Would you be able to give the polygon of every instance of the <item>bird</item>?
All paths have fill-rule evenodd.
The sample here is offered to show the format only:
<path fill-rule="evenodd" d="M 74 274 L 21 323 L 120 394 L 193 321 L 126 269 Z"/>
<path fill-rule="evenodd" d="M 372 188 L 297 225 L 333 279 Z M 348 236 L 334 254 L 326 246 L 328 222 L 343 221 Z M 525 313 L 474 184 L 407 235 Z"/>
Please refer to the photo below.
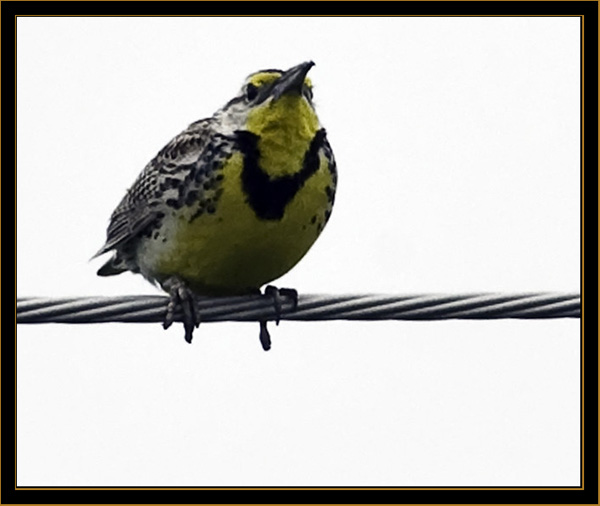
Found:
<path fill-rule="evenodd" d="M 182 313 L 186 341 L 191 343 L 194 329 L 202 321 L 194 303 L 198 295 L 215 297 L 262 293 L 260 288 L 286 273 L 302 259 L 322 232 L 331 215 L 337 186 L 336 162 L 325 131 L 318 118 L 313 99 L 313 83 L 307 75 L 315 62 L 307 61 L 285 70 L 270 69 L 254 72 L 247 77 L 238 93 L 210 117 L 193 122 L 163 147 L 141 172 L 110 217 L 105 243 L 93 258 L 112 251 L 111 256 L 97 272 L 98 276 L 110 276 L 129 271 L 140 275 L 170 294 L 163 325 L 166 329 L 173 323 L 177 310 Z M 297 307 L 298 291 L 267 285 L 263 295 L 272 299 L 279 320 L 282 300 L 288 296 Z M 272 347 L 266 320 L 261 320 L 259 338 L 265 351 Z"/>

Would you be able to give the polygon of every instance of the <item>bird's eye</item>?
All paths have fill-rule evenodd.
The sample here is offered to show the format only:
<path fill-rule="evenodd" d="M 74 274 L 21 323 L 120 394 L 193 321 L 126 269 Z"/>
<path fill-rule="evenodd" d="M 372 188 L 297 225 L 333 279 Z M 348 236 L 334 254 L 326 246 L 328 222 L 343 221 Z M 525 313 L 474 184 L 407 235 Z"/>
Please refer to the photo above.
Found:
<path fill-rule="evenodd" d="M 252 101 L 253 100 L 257 97 L 258 93 L 258 88 L 254 84 L 250 83 L 246 86 L 246 97 L 248 101 Z"/>

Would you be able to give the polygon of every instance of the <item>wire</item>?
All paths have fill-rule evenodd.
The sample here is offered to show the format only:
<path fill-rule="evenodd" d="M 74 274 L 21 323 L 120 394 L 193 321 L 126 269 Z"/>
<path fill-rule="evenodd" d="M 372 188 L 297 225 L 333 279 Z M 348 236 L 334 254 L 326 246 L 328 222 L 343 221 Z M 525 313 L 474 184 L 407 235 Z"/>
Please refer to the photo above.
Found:
<path fill-rule="evenodd" d="M 521 294 L 482 293 L 476 294 L 372 295 L 299 295 L 297 309 L 293 310 L 291 300 L 283 299 L 281 319 L 301 321 L 330 320 L 420 320 L 516 318 L 523 319 L 562 318 L 579 318 L 581 311 L 581 298 L 579 294 L 567 293 L 525 293 Z M 163 321 L 169 298 L 164 296 L 123 296 L 115 297 L 97 296 L 90 297 L 52 298 L 30 297 L 17 299 L 16 323 L 86 323 L 119 322 L 142 323 Z M 197 310 L 203 322 L 273 320 L 277 318 L 272 299 L 260 295 L 212 298 L 197 297 Z M 181 321 L 182 314 L 177 314 L 175 319 Z"/>

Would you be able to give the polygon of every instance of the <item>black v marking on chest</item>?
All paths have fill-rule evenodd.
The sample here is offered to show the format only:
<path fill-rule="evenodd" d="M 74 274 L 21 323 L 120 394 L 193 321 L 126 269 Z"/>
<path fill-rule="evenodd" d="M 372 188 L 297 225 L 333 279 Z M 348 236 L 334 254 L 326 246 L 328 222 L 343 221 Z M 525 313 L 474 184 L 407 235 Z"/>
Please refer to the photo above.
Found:
<path fill-rule="evenodd" d="M 293 174 L 272 179 L 260 167 L 260 153 L 258 147 L 258 136 L 248 131 L 236 131 L 236 141 L 244 157 L 241 177 L 242 181 L 242 188 L 246 196 L 248 204 L 254 211 L 258 218 L 266 220 L 280 220 L 283 216 L 287 205 L 313 174 L 318 170 L 320 163 L 319 152 L 325 141 L 325 129 L 320 129 L 315 134 L 305 154 L 301 170 Z"/>

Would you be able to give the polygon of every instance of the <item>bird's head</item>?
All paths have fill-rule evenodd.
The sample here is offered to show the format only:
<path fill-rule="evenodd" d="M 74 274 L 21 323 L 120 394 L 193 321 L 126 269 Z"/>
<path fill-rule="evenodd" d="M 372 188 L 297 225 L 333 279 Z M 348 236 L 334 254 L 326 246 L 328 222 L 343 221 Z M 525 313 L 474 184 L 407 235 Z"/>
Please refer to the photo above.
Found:
<path fill-rule="evenodd" d="M 307 61 L 285 71 L 272 69 L 259 71 L 248 76 L 237 95 L 217 112 L 223 126 L 232 133 L 238 130 L 250 132 L 260 136 L 267 136 L 276 130 L 280 140 L 290 136 L 312 137 L 319 127 L 319 123 L 312 100 L 312 83 L 306 74 L 315 63 Z"/>

